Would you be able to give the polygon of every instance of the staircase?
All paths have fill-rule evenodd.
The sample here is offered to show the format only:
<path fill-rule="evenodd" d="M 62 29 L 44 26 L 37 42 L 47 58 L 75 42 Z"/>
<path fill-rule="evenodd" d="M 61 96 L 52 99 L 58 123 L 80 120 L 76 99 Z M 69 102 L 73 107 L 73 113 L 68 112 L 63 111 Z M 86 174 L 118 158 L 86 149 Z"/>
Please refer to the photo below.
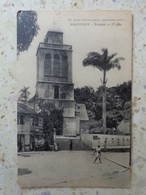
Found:
<path fill-rule="evenodd" d="M 89 147 L 83 142 L 79 139 L 74 139 L 73 142 L 73 150 L 89 150 Z"/>
<path fill-rule="evenodd" d="M 89 150 L 89 147 L 79 139 L 73 138 L 72 141 L 73 145 L 72 146 L 72 150 L 79 150 L 77 151 L 81 150 L 83 151 L 84 150 Z M 62 137 L 64 138 L 59 137 L 61 138 L 56 138 L 57 143 L 58 141 L 59 146 L 59 150 L 70 150 L 69 146 L 70 144 L 70 139 L 72 138 L 66 138 Z"/>
<path fill-rule="evenodd" d="M 70 139 L 62 138 L 56 138 L 57 143 L 58 141 L 59 146 L 59 150 L 69 150 Z"/>

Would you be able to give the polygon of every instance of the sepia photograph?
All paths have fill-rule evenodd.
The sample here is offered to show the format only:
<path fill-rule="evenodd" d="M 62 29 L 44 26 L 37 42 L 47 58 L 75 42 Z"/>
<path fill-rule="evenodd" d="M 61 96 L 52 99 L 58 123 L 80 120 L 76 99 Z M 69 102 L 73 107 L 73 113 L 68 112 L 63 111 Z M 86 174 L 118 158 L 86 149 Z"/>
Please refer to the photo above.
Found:
<path fill-rule="evenodd" d="M 19 11 L 17 14 L 17 93 L 17 145 L 18 167 L 18 183 L 21 188 L 39 188 L 43 187 L 58 188 L 62 187 L 89 188 L 129 188 L 131 179 L 131 115 L 132 109 L 131 105 L 132 81 L 132 13 L 129 11 Z"/>

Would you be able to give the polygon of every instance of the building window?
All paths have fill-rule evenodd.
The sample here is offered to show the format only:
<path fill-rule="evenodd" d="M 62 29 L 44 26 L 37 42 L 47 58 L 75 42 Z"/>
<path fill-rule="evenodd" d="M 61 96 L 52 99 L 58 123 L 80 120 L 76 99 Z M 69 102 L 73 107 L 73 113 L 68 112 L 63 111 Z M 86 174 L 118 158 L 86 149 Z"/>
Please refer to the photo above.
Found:
<path fill-rule="evenodd" d="M 24 125 L 24 116 L 22 115 L 20 115 L 20 125 Z"/>
<path fill-rule="evenodd" d="M 45 56 L 44 69 L 44 75 L 51 75 L 51 55 L 47 53 Z"/>
<path fill-rule="evenodd" d="M 32 117 L 31 120 L 31 125 L 34 126 L 38 126 L 39 124 L 39 118 L 37 117 Z"/>
<path fill-rule="evenodd" d="M 68 57 L 66 56 L 62 56 L 62 76 L 67 77 L 68 75 Z"/>
<path fill-rule="evenodd" d="M 55 54 L 54 57 L 54 61 L 53 72 L 53 76 L 60 76 L 60 59 L 58 54 Z"/>
<path fill-rule="evenodd" d="M 59 99 L 59 86 L 54 86 L 54 99 Z"/>

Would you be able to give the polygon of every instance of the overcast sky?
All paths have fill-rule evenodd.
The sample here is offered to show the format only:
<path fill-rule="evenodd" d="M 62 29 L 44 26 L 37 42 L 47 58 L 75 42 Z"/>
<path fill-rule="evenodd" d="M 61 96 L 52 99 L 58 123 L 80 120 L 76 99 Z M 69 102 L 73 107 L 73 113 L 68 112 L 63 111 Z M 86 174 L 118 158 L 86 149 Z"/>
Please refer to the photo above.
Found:
<path fill-rule="evenodd" d="M 73 79 L 74 87 L 92 86 L 96 90 L 101 84 L 100 78 L 103 77 L 102 73 L 97 68 L 89 67 L 83 67 L 82 62 L 86 56 L 90 52 L 96 52 L 101 53 L 101 48 L 108 48 L 109 54 L 117 53 L 117 57 L 124 57 L 125 61 L 121 61 L 121 70 L 113 69 L 107 73 L 108 82 L 107 83 L 107 87 L 115 86 L 131 79 L 131 49 L 132 45 L 131 38 L 131 18 L 127 11 L 125 15 L 120 11 L 115 12 L 113 11 L 104 12 L 84 11 L 57 12 L 56 12 L 42 12 L 38 12 L 38 24 L 40 28 L 38 35 L 34 39 L 31 45 L 27 51 L 20 53 L 19 59 L 17 61 L 17 68 L 18 92 L 23 86 L 30 87 L 31 97 L 35 94 L 36 76 L 36 54 L 37 48 L 40 42 L 43 42 L 46 34 L 49 29 L 54 27 L 55 22 L 55 27 L 60 29 L 64 33 L 63 36 L 64 44 L 72 45 L 73 51 L 72 61 L 73 67 Z M 119 20 L 115 21 L 92 21 L 88 22 L 82 21 L 72 21 L 75 20 L 90 20 L 88 19 L 97 20 L 111 20 L 115 18 Z M 90 26 L 75 25 L 71 25 L 71 23 L 90 23 Z M 106 24 L 106 26 L 96 25 L 94 24 Z M 114 26 L 112 25 L 114 22 Z"/>

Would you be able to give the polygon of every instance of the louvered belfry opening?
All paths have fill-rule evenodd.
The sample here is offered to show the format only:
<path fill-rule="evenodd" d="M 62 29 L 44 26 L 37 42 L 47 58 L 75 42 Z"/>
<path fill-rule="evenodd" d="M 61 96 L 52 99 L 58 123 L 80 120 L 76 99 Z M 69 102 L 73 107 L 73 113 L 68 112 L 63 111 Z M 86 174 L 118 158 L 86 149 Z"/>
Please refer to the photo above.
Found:
<path fill-rule="evenodd" d="M 45 56 L 44 69 L 44 75 L 51 75 L 51 56 L 48 52 Z"/>
<path fill-rule="evenodd" d="M 68 77 L 68 58 L 65 54 L 65 56 L 62 56 L 62 76 L 64 77 Z"/>
<path fill-rule="evenodd" d="M 60 76 L 60 59 L 58 54 L 55 54 L 54 57 L 54 61 L 53 72 L 53 76 Z"/>

